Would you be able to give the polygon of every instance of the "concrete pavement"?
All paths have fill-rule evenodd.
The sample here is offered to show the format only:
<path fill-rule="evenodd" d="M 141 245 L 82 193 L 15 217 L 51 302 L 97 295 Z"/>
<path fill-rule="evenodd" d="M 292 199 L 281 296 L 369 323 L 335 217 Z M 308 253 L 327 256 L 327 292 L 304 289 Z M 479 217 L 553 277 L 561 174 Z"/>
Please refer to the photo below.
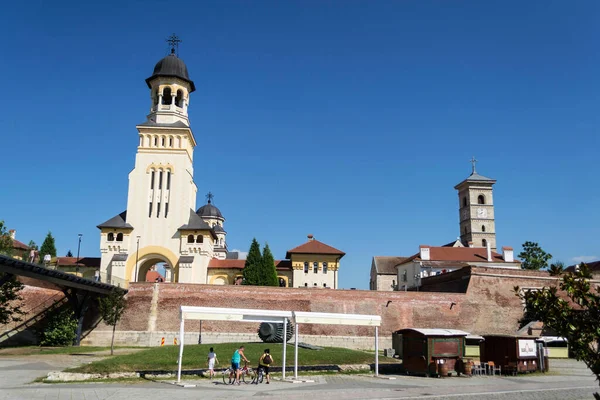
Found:
<path fill-rule="evenodd" d="M 292 384 L 276 381 L 271 384 L 231 386 L 222 385 L 222 381 L 194 380 L 195 388 L 182 388 L 163 382 L 122 383 L 112 384 L 97 383 L 79 384 L 48 384 L 30 383 L 38 377 L 45 376 L 47 372 L 91 361 L 93 356 L 52 356 L 0 357 L 0 400 L 11 399 L 78 399 L 93 400 L 126 398 L 130 400 L 140 399 L 147 400 L 170 398 L 174 399 L 200 397 L 207 399 L 249 398 L 255 396 L 292 399 L 305 399 L 309 397 L 347 399 L 446 399 L 535 400 L 539 399 L 552 400 L 591 399 L 593 393 L 599 389 L 595 379 L 583 364 L 570 360 L 553 360 L 553 371 L 547 375 L 527 375 L 515 377 L 499 377 L 449 378 L 441 379 L 406 376 L 397 376 L 395 380 L 378 379 L 370 376 L 348 375 L 344 374 L 311 376 L 315 383 Z"/>

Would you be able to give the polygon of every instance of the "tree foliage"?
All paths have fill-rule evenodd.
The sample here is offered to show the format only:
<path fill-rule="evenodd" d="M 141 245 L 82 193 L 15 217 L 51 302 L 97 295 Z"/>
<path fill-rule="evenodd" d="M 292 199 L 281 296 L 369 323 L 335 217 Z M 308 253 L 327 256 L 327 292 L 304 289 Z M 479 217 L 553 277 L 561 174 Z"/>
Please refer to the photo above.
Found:
<path fill-rule="evenodd" d="M 582 264 L 573 271 L 565 272 L 561 265 L 552 265 L 549 271 L 551 275 L 559 278 L 559 285 L 536 290 L 521 291 L 519 287 L 514 288 L 518 296 L 525 301 L 525 311 L 530 317 L 542 322 L 545 327 L 555 332 L 557 336 L 566 338 L 570 348 L 577 360 L 583 361 L 600 381 L 600 349 L 598 345 L 600 341 L 600 286 L 592 287 L 590 281 L 592 277 L 587 265 Z M 597 394 L 595 398 L 600 399 Z"/>
<path fill-rule="evenodd" d="M 262 262 L 262 258 L 259 244 L 255 237 L 252 242 L 246 259 L 244 268 L 243 272 L 244 282 L 242 282 L 246 285 L 259 285 L 260 277 L 260 273 Z"/>
<path fill-rule="evenodd" d="M 113 327 L 111 343 L 111 355 L 113 355 L 114 349 L 114 339 L 116 327 L 117 324 L 121 318 L 125 310 L 126 304 L 126 300 L 122 293 L 114 290 L 107 296 L 99 299 L 99 310 L 104 322 L 108 325 Z"/>
<path fill-rule="evenodd" d="M 50 231 L 48 233 L 39 251 L 41 260 L 43 260 L 43 257 L 49 254 L 52 257 L 56 257 L 57 253 L 57 251 L 55 245 L 55 240 Z"/>
<path fill-rule="evenodd" d="M 51 316 L 45 329 L 43 330 L 40 344 L 43 346 L 67 346 L 72 345 L 76 337 L 77 321 L 72 310 L 68 308 L 63 308 Z"/>
<path fill-rule="evenodd" d="M 0 219 L 0 254 L 6 255 L 10 256 L 12 254 L 13 246 L 13 241 L 10 235 L 7 231 L 4 221 Z"/>
<path fill-rule="evenodd" d="M 66 257 L 73 257 L 73 254 L 70 249 L 69 249 L 66 255 Z"/>
<path fill-rule="evenodd" d="M 2 282 L 0 288 L 0 324 L 6 324 L 10 322 L 18 322 L 22 320 L 20 316 L 26 313 L 22 311 L 22 299 L 18 292 L 23 289 L 23 284 L 19 281 L 15 275 L 3 273 L 0 272 L 0 282 Z"/>
<path fill-rule="evenodd" d="M 261 270 L 260 275 L 259 285 L 266 286 L 278 286 L 278 281 L 274 258 L 268 244 L 265 244 L 263 249 Z"/>
<path fill-rule="evenodd" d="M 552 258 L 551 254 L 545 252 L 538 244 L 538 243 L 527 241 L 523 245 L 523 251 L 519 253 L 518 257 L 522 262 L 522 268 L 530 270 L 539 270 L 548 267 L 548 261 Z"/>

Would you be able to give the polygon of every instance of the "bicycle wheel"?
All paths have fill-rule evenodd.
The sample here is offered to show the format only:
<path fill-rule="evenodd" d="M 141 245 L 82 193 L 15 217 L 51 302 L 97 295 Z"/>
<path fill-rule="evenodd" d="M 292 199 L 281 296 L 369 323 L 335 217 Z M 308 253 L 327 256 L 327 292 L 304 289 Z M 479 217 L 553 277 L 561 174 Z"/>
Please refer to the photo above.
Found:
<path fill-rule="evenodd" d="M 263 382 L 264 374 L 262 369 L 258 371 L 257 379 L 258 383 L 262 383 Z"/>
<path fill-rule="evenodd" d="M 228 382 L 227 380 L 229 376 L 229 370 L 227 369 L 225 370 L 223 370 L 222 374 L 223 382 L 224 384 L 228 384 Z"/>

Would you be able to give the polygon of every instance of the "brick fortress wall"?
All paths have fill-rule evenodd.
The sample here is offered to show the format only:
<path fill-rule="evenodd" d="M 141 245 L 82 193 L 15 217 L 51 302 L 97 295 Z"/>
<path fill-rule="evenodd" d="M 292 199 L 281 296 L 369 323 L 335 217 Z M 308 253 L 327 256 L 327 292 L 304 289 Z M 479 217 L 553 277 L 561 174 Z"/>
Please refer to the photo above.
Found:
<path fill-rule="evenodd" d="M 128 296 L 128 306 L 124 317 L 117 327 L 121 343 L 155 345 L 160 342 L 159 335 L 176 336 L 179 329 L 179 309 L 181 305 L 196 306 L 331 312 L 382 315 L 382 325 L 380 333 L 385 345 L 390 342 L 392 331 L 408 327 L 461 329 L 474 334 L 497 333 L 514 333 L 523 314 L 521 301 L 514 294 L 512 287 L 541 288 L 557 281 L 544 272 L 473 267 L 468 267 L 448 274 L 424 279 L 421 291 L 395 292 L 238 286 L 227 286 L 163 283 L 136 283 L 131 285 Z M 373 328 L 364 327 L 317 325 L 303 325 L 301 329 L 301 340 L 309 342 L 323 342 L 316 338 L 333 337 L 356 342 L 353 347 L 372 346 Z M 212 340 L 216 342 L 258 339 L 256 332 L 258 324 L 217 321 L 205 321 L 202 325 L 202 333 L 206 343 Z M 88 343 L 100 344 L 106 340 L 108 327 L 101 325 L 86 339 Z M 186 321 L 186 329 L 192 341 L 198 339 L 199 321 Z"/>

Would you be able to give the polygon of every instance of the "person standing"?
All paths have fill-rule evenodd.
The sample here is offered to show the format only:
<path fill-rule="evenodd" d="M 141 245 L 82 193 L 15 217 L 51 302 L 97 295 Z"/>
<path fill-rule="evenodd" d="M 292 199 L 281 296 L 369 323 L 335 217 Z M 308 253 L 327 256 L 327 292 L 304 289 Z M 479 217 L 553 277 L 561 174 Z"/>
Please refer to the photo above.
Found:
<path fill-rule="evenodd" d="M 207 358 L 208 365 L 210 377 L 211 380 L 214 376 L 214 370 L 215 364 L 219 364 L 216 353 L 214 351 L 213 347 L 211 347 Z"/>
<path fill-rule="evenodd" d="M 244 347 L 243 345 L 239 347 L 241 348 L 235 350 L 234 352 L 231 360 L 232 372 L 235 371 L 236 381 L 236 382 L 239 386 L 240 382 L 239 380 L 240 378 L 240 364 L 242 357 L 246 363 L 250 361 L 245 357 L 244 352 Z M 230 373 L 230 377 L 231 379 L 231 375 Z"/>
<path fill-rule="evenodd" d="M 262 369 L 266 377 L 266 383 L 269 384 L 270 382 L 270 375 L 269 371 L 270 369 L 270 365 L 274 362 L 273 358 L 270 354 L 270 349 L 265 349 L 263 354 L 262 355 L 259 360 L 259 369 Z"/>

